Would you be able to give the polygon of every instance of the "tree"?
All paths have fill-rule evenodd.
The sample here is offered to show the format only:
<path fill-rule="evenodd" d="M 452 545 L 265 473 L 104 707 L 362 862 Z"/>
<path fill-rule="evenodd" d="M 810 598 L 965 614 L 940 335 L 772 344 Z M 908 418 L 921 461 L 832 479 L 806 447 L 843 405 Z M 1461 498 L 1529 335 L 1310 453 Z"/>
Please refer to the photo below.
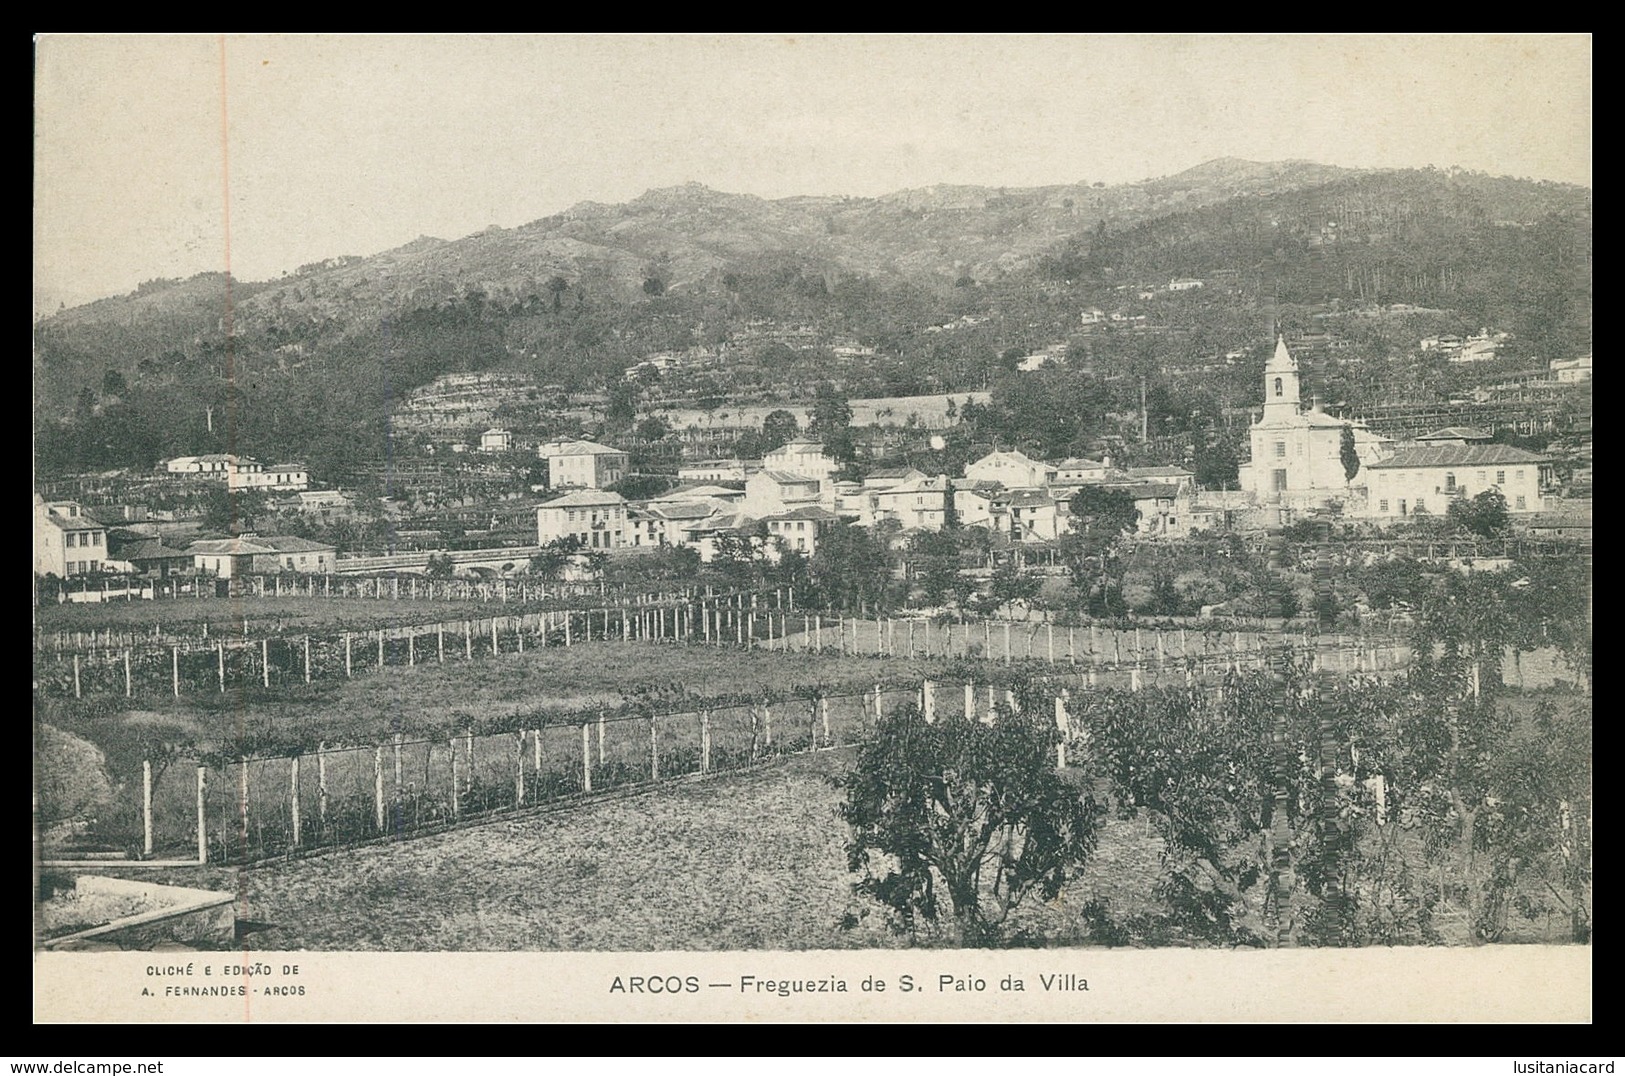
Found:
<path fill-rule="evenodd" d="M 999 562 L 989 580 L 987 594 L 975 600 L 974 605 L 976 611 L 990 615 L 1001 609 L 1008 609 L 1017 601 L 1030 602 L 1040 589 L 1041 580 L 1035 576 L 1023 576 L 1016 557 L 1013 553 Z"/>
<path fill-rule="evenodd" d="M 572 535 L 564 537 L 556 538 L 547 543 L 531 558 L 530 571 L 544 579 L 556 579 L 560 578 L 583 547 L 583 543 L 579 537 Z"/>
<path fill-rule="evenodd" d="M 1052 901 L 1085 864 L 1095 847 L 1103 814 L 1089 793 L 1073 786 L 1054 768 L 1058 729 L 1038 693 L 1022 686 L 1016 707 L 1001 704 L 989 724 L 944 707 L 932 723 L 912 704 L 879 718 L 874 737 L 860 749 L 854 770 L 832 780 L 846 795 L 839 812 L 852 831 L 847 847 L 849 868 L 864 873 L 853 893 L 880 902 L 896 931 L 908 933 L 946 925 L 957 943 L 988 948 L 1009 940 L 1009 914 L 1032 892 Z"/>
<path fill-rule="evenodd" d="M 104 371 L 102 391 L 104 395 L 115 396 L 122 396 L 127 392 L 128 388 L 125 377 L 116 369 L 109 368 Z"/>
<path fill-rule="evenodd" d="M 1361 463 L 1356 448 L 1354 435 L 1352 426 L 1345 424 L 1342 428 L 1340 435 L 1340 442 L 1339 455 L 1345 474 L 1346 482 L 1352 482 L 1360 470 Z"/>
<path fill-rule="evenodd" d="M 926 606 L 940 606 L 959 597 L 964 585 L 959 573 L 959 543 L 955 535 L 944 532 L 922 531 L 910 538 L 908 553 L 910 571 L 920 590 L 922 600 Z"/>
<path fill-rule="evenodd" d="M 617 493 L 630 501 L 647 500 L 660 495 L 669 490 L 673 484 L 672 480 L 663 475 L 645 474 L 633 474 L 607 487 L 607 491 Z"/>
<path fill-rule="evenodd" d="M 670 431 L 669 427 L 665 421 L 655 416 L 649 416 L 640 421 L 636 428 L 637 436 L 642 440 L 650 442 L 660 441 L 668 435 Z"/>
<path fill-rule="evenodd" d="M 625 429 L 631 426 L 636 416 L 635 403 L 635 392 L 633 386 L 623 381 L 614 381 L 608 387 L 608 399 L 605 416 L 607 425 L 613 429 Z"/>
<path fill-rule="evenodd" d="M 839 394 L 829 382 L 821 382 L 816 389 L 814 415 L 810 431 L 820 438 L 826 453 L 832 458 L 843 463 L 850 463 L 857 455 L 850 431 L 852 411 L 844 395 Z"/>
<path fill-rule="evenodd" d="M 1195 452 L 1194 461 L 1195 481 L 1205 489 L 1229 489 L 1237 486 L 1239 477 L 1239 463 L 1234 444 L 1228 437 L 1218 437 L 1204 444 Z"/>
<path fill-rule="evenodd" d="M 763 453 L 770 452 L 793 440 L 799 434 L 799 423 L 792 413 L 783 409 L 776 409 L 764 417 L 762 425 L 761 442 Z"/>
<path fill-rule="evenodd" d="M 825 604 L 830 608 L 853 609 L 863 607 L 878 608 L 885 607 L 892 575 L 890 552 L 883 541 L 864 528 L 848 524 L 835 526 L 821 534 L 809 566 L 813 582 Z"/>
<path fill-rule="evenodd" d="M 1131 494 L 1124 490 L 1116 490 L 1098 486 L 1084 485 L 1072 496 L 1069 506 L 1073 519 L 1073 529 L 1091 543 L 1102 545 L 1111 545 L 1125 532 L 1137 527 L 1139 514 Z"/>
<path fill-rule="evenodd" d="M 431 554 L 426 564 L 425 575 L 430 579 L 450 579 L 454 575 L 455 565 L 449 554 Z"/>
<path fill-rule="evenodd" d="M 714 541 L 714 554 L 711 565 L 728 585 L 736 587 L 751 587 L 761 585 L 765 564 L 764 544 L 766 539 L 765 524 L 758 523 L 755 529 L 747 531 L 727 531 L 718 533 Z"/>
<path fill-rule="evenodd" d="M 549 279 L 546 286 L 552 297 L 554 314 L 560 313 L 563 292 L 568 290 L 570 286 L 567 280 L 561 276 L 555 275 Z"/>
<path fill-rule="evenodd" d="M 1498 489 L 1491 488 L 1483 491 L 1469 500 L 1459 499 L 1452 501 L 1447 510 L 1447 520 L 1452 527 L 1486 538 L 1494 537 L 1503 532 L 1508 525 L 1508 510 L 1506 498 Z"/>
<path fill-rule="evenodd" d="M 256 523 L 266 514 L 268 507 L 266 494 L 240 490 L 231 490 L 224 486 L 210 488 L 202 497 L 204 528 L 211 531 L 235 533 L 253 529 Z"/>
<path fill-rule="evenodd" d="M 1080 488 L 1068 504 L 1073 518 L 1073 531 L 1060 540 L 1059 551 L 1073 578 L 1074 585 L 1089 608 L 1105 615 L 1115 615 L 1123 611 L 1120 577 L 1113 586 L 1113 568 L 1120 575 L 1125 566 L 1115 554 L 1117 543 L 1124 533 L 1137 525 L 1139 513 L 1132 496 L 1126 491 L 1086 485 Z"/>

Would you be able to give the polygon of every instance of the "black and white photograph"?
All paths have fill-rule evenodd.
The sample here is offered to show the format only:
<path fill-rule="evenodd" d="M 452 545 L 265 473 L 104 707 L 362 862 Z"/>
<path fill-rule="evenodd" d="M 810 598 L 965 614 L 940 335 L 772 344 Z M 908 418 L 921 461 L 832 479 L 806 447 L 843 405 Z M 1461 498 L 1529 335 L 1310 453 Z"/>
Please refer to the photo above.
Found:
<path fill-rule="evenodd" d="M 1589 1022 L 1592 925 L 1592 43 L 1589 35 L 41 35 L 34 39 L 33 517 L 34 1007 L 37 1022 L 832 1019 Z"/>

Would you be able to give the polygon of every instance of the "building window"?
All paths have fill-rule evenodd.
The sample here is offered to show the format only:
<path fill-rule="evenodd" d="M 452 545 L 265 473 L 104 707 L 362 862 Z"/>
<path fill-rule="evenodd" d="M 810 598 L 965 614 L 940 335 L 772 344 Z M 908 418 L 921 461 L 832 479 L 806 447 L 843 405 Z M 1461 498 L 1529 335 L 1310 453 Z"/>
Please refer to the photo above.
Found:
<path fill-rule="evenodd" d="M 1445 489 L 1447 492 L 1455 490 L 1457 485 L 1454 473 L 1447 473 L 1445 477 Z"/>
<path fill-rule="evenodd" d="M 98 531 L 91 534 L 91 544 L 98 547 L 103 543 L 101 542 L 102 536 Z"/>
<path fill-rule="evenodd" d="M 77 534 L 72 532 L 67 532 L 65 535 L 65 548 L 74 548 L 77 543 Z"/>
<path fill-rule="evenodd" d="M 1506 473 L 1503 469 L 1497 472 L 1496 483 L 1498 486 L 1506 484 Z"/>
<path fill-rule="evenodd" d="M 1424 498 L 1418 497 L 1415 504 L 1415 511 L 1426 511 L 1425 500 Z"/>
<path fill-rule="evenodd" d="M 1515 506 L 1517 510 L 1526 510 L 1526 497 L 1522 495 L 1518 495 L 1515 499 Z"/>
<path fill-rule="evenodd" d="M 88 571 L 93 572 L 97 571 L 99 567 L 99 561 L 95 560 L 90 560 L 88 563 Z"/>
<path fill-rule="evenodd" d="M 1525 476 L 1525 471 L 1522 469 L 1518 469 L 1515 473 L 1516 479 L 1520 481 L 1524 480 Z"/>
<path fill-rule="evenodd" d="M 1274 379 L 1274 394 L 1277 398 L 1283 396 L 1283 379 L 1278 377 Z"/>
<path fill-rule="evenodd" d="M 1403 516 L 1407 515 L 1407 500 L 1402 498 L 1398 500 L 1398 509 L 1399 515 Z"/>
<path fill-rule="evenodd" d="M 1389 512 L 1389 503 L 1388 499 L 1379 499 L 1379 513 L 1386 514 Z"/>
<path fill-rule="evenodd" d="M 1482 485 L 1486 482 L 1486 472 L 1482 470 L 1476 472 L 1476 479 L 1478 483 Z"/>
<path fill-rule="evenodd" d="M 1286 443 L 1283 441 L 1277 441 L 1274 446 L 1274 450 L 1276 458 L 1284 458 L 1286 455 Z"/>

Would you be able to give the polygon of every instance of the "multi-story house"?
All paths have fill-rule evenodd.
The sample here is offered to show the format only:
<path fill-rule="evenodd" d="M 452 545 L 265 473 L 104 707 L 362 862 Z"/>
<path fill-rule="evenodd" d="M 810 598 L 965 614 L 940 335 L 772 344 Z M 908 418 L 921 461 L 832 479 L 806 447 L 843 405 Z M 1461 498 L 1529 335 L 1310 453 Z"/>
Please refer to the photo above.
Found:
<path fill-rule="evenodd" d="M 537 506 L 537 524 L 538 544 L 545 545 L 557 539 L 576 537 L 587 549 L 618 549 L 629 544 L 628 507 L 626 500 L 620 494 L 601 491 L 584 491 L 569 494 Z"/>
<path fill-rule="evenodd" d="M 549 465 L 549 485 L 554 489 L 571 488 L 602 489 L 625 478 L 629 471 L 629 453 L 586 440 L 546 442 L 538 447 L 538 457 Z"/>
<path fill-rule="evenodd" d="M 108 560 L 106 527 L 74 501 L 47 501 L 36 495 L 34 499 L 34 571 L 37 576 L 54 575 L 60 578 L 99 572 Z"/>
<path fill-rule="evenodd" d="M 1543 509 L 1542 487 L 1550 481 L 1550 459 L 1508 445 L 1492 444 L 1448 444 L 1402 448 L 1388 458 L 1367 466 L 1367 497 L 1364 515 L 1376 518 L 1403 518 L 1418 514 L 1444 515 L 1452 502 L 1493 489 L 1501 492 L 1511 513 L 1534 513 Z"/>

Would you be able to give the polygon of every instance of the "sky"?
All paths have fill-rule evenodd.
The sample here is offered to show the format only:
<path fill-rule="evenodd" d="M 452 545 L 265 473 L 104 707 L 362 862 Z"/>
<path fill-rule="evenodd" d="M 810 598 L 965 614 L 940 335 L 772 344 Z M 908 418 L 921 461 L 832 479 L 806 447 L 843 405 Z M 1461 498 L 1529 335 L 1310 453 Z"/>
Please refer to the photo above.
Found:
<path fill-rule="evenodd" d="M 143 280 L 230 269 L 240 280 L 268 279 L 320 258 L 381 252 L 423 235 L 454 240 L 493 224 L 512 228 L 587 200 L 619 203 L 654 188 L 695 181 L 720 190 L 778 198 L 800 194 L 870 196 L 946 182 L 1015 187 L 1078 182 L 1133 183 L 1229 156 L 1261 161 L 1301 158 L 1350 167 L 1452 167 L 1591 186 L 1591 41 L 1589 35 L 1325 36 L 1162 35 L 732 36 L 40 35 L 35 52 L 35 314 L 131 290 Z"/>

